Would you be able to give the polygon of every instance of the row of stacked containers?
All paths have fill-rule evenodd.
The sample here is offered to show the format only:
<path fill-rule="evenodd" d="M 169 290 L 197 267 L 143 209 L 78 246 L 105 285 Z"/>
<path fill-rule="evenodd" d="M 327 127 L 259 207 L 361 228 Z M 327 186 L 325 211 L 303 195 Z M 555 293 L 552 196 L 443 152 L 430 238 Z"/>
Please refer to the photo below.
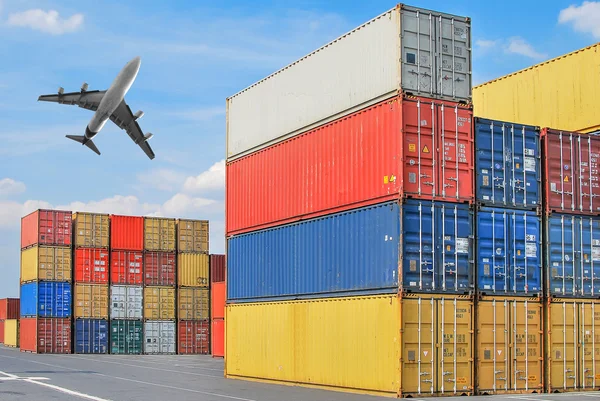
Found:
<path fill-rule="evenodd" d="M 42 353 L 183 354 L 210 354 L 210 313 L 208 221 L 129 216 L 49 210 L 39 210 L 22 218 L 21 285 L 21 350 Z"/>
<path fill-rule="evenodd" d="M 474 117 L 471 102 L 471 26 L 468 18 L 399 5 L 297 62 L 227 99 L 226 229 L 227 233 L 227 284 L 225 372 L 227 377 L 314 385 L 334 389 L 418 397 L 579 390 L 600 388 L 600 338 L 594 336 L 600 286 L 600 209 L 597 159 L 600 155 L 599 138 Z"/>
<path fill-rule="evenodd" d="M 0 343 L 10 347 L 19 347 L 19 335 L 18 337 L 19 327 L 20 301 L 18 298 L 4 298 L 0 300 Z"/>

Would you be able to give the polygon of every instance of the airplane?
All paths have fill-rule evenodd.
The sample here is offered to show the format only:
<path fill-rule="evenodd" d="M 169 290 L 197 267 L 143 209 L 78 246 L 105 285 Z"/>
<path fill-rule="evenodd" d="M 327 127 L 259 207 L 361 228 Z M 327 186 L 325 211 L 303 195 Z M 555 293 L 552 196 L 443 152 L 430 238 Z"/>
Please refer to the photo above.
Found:
<path fill-rule="evenodd" d="M 92 140 L 104 126 L 108 119 L 127 132 L 129 136 L 144 152 L 151 160 L 155 158 L 155 154 L 147 142 L 154 134 L 148 133 L 144 135 L 137 121 L 145 114 L 140 110 L 134 114 L 123 98 L 135 80 L 141 64 L 141 59 L 139 55 L 127 63 L 117 76 L 109 88 L 103 91 L 97 90 L 88 91 L 88 84 L 84 82 L 79 92 L 64 93 L 64 89 L 60 86 L 57 94 L 39 96 L 38 101 L 56 102 L 62 104 L 75 105 L 95 112 L 86 128 L 84 136 L 72 135 L 65 136 L 86 146 L 100 156 L 100 152 Z"/>

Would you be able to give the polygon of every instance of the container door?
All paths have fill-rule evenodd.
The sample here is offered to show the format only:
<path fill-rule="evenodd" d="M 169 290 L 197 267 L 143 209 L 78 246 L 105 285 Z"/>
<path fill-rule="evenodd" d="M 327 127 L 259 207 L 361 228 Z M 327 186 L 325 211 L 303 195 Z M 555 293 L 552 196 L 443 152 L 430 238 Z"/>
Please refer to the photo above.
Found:
<path fill-rule="evenodd" d="M 404 242 L 402 259 L 403 261 L 403 270 L 404 274 L 402 287 L 410 291 L 436 291 L 435 268 L 434 262 L 437 258 L 435 243 L 436 230 L 435 225 L 435 211 L 432 202 L 411 201 L 403 205 L 402 210 L 403 242 Z"/>
<path fill-rule="evenodd" d="M 512 249 L 511 254 L 512 258 L 511 291 L 516 294 L 520 294 L 537 293 L 541 292 L 541 255 L 540 220 L 533 212 L 512 211 L 511 234 Z"/>
<path fill-rule="evenodd" d="M 482 208 L 477 214 L 478 225 L 477 232 L 477 237 L 478 249 L 477 253 L 478 263 L 478 290 L 486 294 L 506 293 L 509 287 L 508 276 L 509 261 L 508 244 L 509 215 L 505 210 Z"/>
<path fill-rule="evenodd" d="M 471 45 L 470 41 L 471 35 L 469 27 L 464 21 L 460 21 L 449 17 L 440 16 L 435 18 L 436 22 L 437 47 L 438 53 L 435 59 L 436 63 L 436 73 L 437 91 L 441 96 L 466 99 L 471 97 Z"/>
<path fill-rule="evenodd" d="M 575 258 L 575 217 L 567 215 L 555 215 L 548 218 L 547 227 L 548 232 L 547 251 L 548 264 L 549 268 L 546 272 L 549 276 L 548 282 L 549 292 L 552 296 L 576 295 Z"/>
<path fill-rule="evenodd" d="M 402 303 L 402 357 L 404 362 L 401 372 L 401 381 L 403 392 L 408 394 L 431 395 L 436 391 L 434 382 L 436 373 L 436 351 L 434 342 L 435 336 L 434 330 L 437 330 L 434 299 L 419 297 L 415 299 L 404 299 Z"/>
<path fill-rule="evenodd" d="M 580 303 L 579 320 L 579 332 L 580 354 L 579 358 L 581 365 L 579 366 L 580 378 L 579 385 L 582 390 L 589 390 L 596 389 L 600 384 L 600 380 L 596 380 L 596 375 L 600 373 L 600 345 L 597 341 L 600 337 L 600 308 L 597 308 L 598 304 L 594 301 L 585 301 Z M 594 331 L 598 328 L 599 332 Z"/>
<path fill-rule="evenodd" d="M 477 164 L 477 200 L 486 204 L 503 205 L 508 205 L 505 171 L 509 171 L 506 167 L 504 152 L 505 150 L 505 124 L 487 120 L 480 120 L 476 125 L 476 140 L 477 146 L 476 150 Z"/>
<path fill-rule="evenodd" d="M 589 235 L 589 241 L 590 247 L 588 251 L 589 266 L 592 285 L 590 291 L 591 295 L 594 296 L 600 295 L 600 218 L 591 218 L 589 221 L 589 231 L 583 235 Z M 587 249 L 585 245 L 583 249 Z"/>
<path fill-rule="evenodd" d="M 418 10 L 403 8 L 401 15 L 401 21 L 402 33 L 401 38 L 402 50 L 402 86 L 405 91 L 410 92 L 414 91 L 420 94 L 432 96 L 435 94 L 434 62 L 435 58 L 434 52 L 435 46 L 435 30 L 433 18 L 429 13 Z"/>
<path fill-rule="evenodd" d="M 435 269 L 439 274 L 439 282 L 436 286 L 443 292 L 465 293 L 469 291 L 471 286 L 471 270 L 470 266 L 471 254 L 471 242 L 472 234 L 471 215 L 468 209 L 465 205 L 455 204 L 440 204 L 437 208 L 438 231 L 440 238 L 436 242 L 439 253 L 442 256 L 437 261 Z"/>
<path fill-rule="evenodd" d="M 519 391 L 530 392 L 534 390 L 541 391 L 543 381 L 542 358 L 542 304 L 536 300 L 532 300 L 518 301 L 514 300 L 511 302 L 512 312 L 512 337 L 511 341 L 513 345 L 512 356 L 511 389 L 517 392 Z"/>
<path fill-rule="evenodd" d="M 576 302 L 551 302 L 549 311 L 550 353 L 549 357 L 550 369 L 550 385 L 551 391 L 558 390 L 578 389 L 578 380 L 577 376 L 578 364 L 578 328 L 577 324 L 578 306 Z"/>
<path fill-rule="evenodd" d="M 594 213 L 600 211 L 600 183 L 599 179 L 600 169 L 598 168 L 600 160 L 600 141 L 597 137 L 577 135 L 578 171 L 579 175 L 577 184 L 578 190 L 578 210 L 583 212 Z"/>
<path fill-rule="evenodd" d="M 561 133 L 548 133 L 546 136 L 546 168 L 548 191 L 548 209 L 556 211 L 572 211 L 576 210 L 575 191 L 575 183 L 577 171 L 574 170 L 576 161 L 575 156 L 575 147 L 572 134 L 565 134 Z"/>
<path fill-rule="evenodd" d="M 510 347 L 509 326 L 509 309 L 508 301 L 504 300 L 500 301 L 493 300 L 479 302 L 477 314 L 478 318 L 478 339 L 477 343 L 478 373 L 477 378 L 478 382 L 477 387 L 479 392 L 486 393 L 495 393 L 499 391 L 505 391 L 509 390 L 510 361 L 509 358 Z"/>
<path fill-rule="evenodd" d="M 510 199 L 510 204 L 514 207 L 534 207 L 540 205 L 539 192 L 539 188 L 541 180 L 539 147 L 539 135 L 534 128 L 520 125 L 512 125 L 510 129 L 510 137 L 512 161 L 509 169 L 511 176 L 508 194 Z"/>

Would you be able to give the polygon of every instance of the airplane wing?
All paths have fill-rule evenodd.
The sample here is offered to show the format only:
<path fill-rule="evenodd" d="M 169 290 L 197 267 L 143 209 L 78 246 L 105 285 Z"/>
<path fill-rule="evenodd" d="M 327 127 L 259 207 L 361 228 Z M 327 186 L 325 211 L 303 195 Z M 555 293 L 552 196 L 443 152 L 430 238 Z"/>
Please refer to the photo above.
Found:
<path fill-rule="evenodd" d="M 136 120 L 140 117 L 133 114 L 129 106 L 128 106 L 123 99 L 119 105 L 111 115 L 110 118 L 118 127 L 126 131 L 129 136 L 144 152 L 151 160 L 155 158 L 155 155 L 147 141 L 153 135 L 149 134 L 145 136 Z"/>
<path fill-rule="evenodd" d="M 56 94 L 39 96 L 38 101 L 44 101 L 70 105 L 76 105 L 87 110 L 96 111 L 106 91 L 93 90 L 95 91 L 86 91 L 66 93 L 61 93 L 61 90 Z"/>

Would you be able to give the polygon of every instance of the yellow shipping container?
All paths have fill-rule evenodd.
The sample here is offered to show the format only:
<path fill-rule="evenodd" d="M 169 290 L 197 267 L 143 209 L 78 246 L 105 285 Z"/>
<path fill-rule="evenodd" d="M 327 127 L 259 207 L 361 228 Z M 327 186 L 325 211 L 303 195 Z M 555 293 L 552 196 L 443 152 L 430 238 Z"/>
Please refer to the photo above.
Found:
<path fill-rule="evenodd" d="M 144 245 L 146 250 L 153 251 L 164 251 L 171 252 L 176 250 L 176 220 L 174 219 L 146 217 L 144 219 Z"/>
<path fill-rule="evenodd" d="M 178 285 L 186 287 L 209 287 L 209 255 L 201 253 L 180 253 L 177 257 Z"/>
<path fill-rule="evenodd" d="M 19 320 L 15 319 L 4 320 L 4 345 L 10 347 L 19 347 Z"/>
<path fill-rule="evenodd" d="M 75 246 L 79 247 L 102 248 L 109 248 L 109 215 L 107 214 L 86 213 L 82 212 L 77 212 L 73 214 L 75 241 Z"/>
<path fill-rule="evenodd" d="M 599 43 L 480 85 L 473 88 L 473 98 L 474 116 L 570 131 L 588 132 L 600 129 L 600 115 L 595 111 L 600 101 L 600 76 L 597 72 L 600 61 L 600 43 Z"/>
<path fill-rule="evenodd" d="M 74 314 L 74 318 L 85 318 L 108 319 L 109 301 L 109 288 L 108 284 L 89 284 L 75 283 L 75 292 L 74 303 L 75 307 Z"/>
<path fill-rule="evenodd" d="M 411 295 L 402 297 L 387 295 L 226 305 L 225 377 L 306 385 L 345 391 L 404 397 L 467 395 L 473 394 L 473 303 L 469 297 L 437 296 Z"/>
<path fill-rule="evenodd" d="M 207 288 L 178 288 L 178 318 L 181 320 L 205 320 L 210 318 L 209 308 L 210 304 L 209 297 L 210 290 Z"/>
<path fill-rule="evenodd" d="M 161 320 L 175 320 L 175 289 L 170 287 L 144 287 L 144 319 Z"/>
<path fill-rule="evenodd" d="M 62 246 L 36 246 L 21 251 L 21 283 L 40 280 L 49 281 L 71 281 L 72 273 L 72 267 L 71 248 Z"/>
<path fill-rule="evenodd" d="M 195 252 L 208 253 L 209 249 L 209 221 L 205 220 L 190 220 L 180 219 L 177 224 L 177 239 L 179 252 Z"/>
<path fill-rule="evenodd" d="M 546 346 L 548 366 L 547 371 L 547 392 L 588 391 L 597 390 L 600 385 L 600 300 L 564 299 L 553 299 L 546 302 Z"/>
<path fill-rule="evenodd" d="M 476 339 L 475 346 L 477 353 L 477 369 L 476 390 L 478 394 L 529 393 L 543 393 L 543 333 L 542 314 L 543 304 L 540 298 L 500 297 L 482 297 L 476 304 Z"/>

